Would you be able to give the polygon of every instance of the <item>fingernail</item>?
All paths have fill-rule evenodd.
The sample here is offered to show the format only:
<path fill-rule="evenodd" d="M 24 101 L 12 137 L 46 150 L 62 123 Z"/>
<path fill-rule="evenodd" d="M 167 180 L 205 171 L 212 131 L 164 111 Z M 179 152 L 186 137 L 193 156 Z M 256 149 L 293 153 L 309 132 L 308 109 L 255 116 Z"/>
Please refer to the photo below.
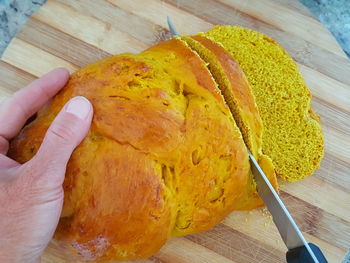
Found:
<path fill-rule="evenodd" d="M 91 109 L 91 104 L 86 98 L 81 96 L 77 96 L 77 97 L 72 98 L 69 102 L 66 108 L 66 112 L 70 113 L 83 120 L 85 120 L 89 114 L 89 113 Z"/>

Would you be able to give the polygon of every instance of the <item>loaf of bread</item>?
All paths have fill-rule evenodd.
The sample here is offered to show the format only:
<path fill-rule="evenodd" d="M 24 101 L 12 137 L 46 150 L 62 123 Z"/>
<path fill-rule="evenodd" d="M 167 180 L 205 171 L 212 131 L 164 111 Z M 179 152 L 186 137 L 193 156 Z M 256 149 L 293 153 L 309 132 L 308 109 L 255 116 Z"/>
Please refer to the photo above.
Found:
<path fill-rule="evenodd" d="M 84 96 L 90 100 L 95 111 L 88 135 L 75 150 L 69 160 L 63 187 L 65 192 L 63 210 L 53 242 L 71 261 L 109 262 L 147 258 L 159 250 L 169 238 L 206 231 L 216 225 L 234 210 L 252 209 L 264 205 L 257 193 L 249 161 L 248 150 L 253 153 L 276 190 L 277 186 L 274 165 L 279 175 L 290 180 L 300 179 L 308 175 L 317 167 L 323 152 L 323 140 L 318 120 L 310 109 L 310 94 L 303 82 L 294 63 L 274 41 L 260 34 L 242 28 L 221 26 L 199 36 L 176 38 L 153 46 L 139 54 L 123 54 L 109 57 L 86 67 L 73 74 L 67 84 L 46 107 L 39 111 L 35 120 L 25 127 L 10 144 L 9 156 L 21 163 L 30 160 L 37 152 L 49 126 L 64 104 L 73 96 Z M 304 153 L 304 157 L 297 151 L 298 146 Z M 305 144 L 305 135 L 309 140 L 309 144 Z"/>
<path fill-rule="evenodd" d="M 90 131 L 87 136 L 74 152 L 68 164 L 64 186 L 65 195 L 63 211 L 55 236 L 55 243 L 62 248 L 70 259 L 103 262 L 144 258 L 152 255 L 172 236 L 185 235 L 207 230 L 214 226 L 239 205 L 240 201 L 247 198 L 242 190 L 254 185 L 249 173 L 249 160 L 242 136 L 215 82 L 203 61 L 180 40 L 175 39 L 155 46 L 138 55 L 127 54 L 111 57 L 86 67 L 72 75 L 68 84 L 54 99 L 48 107 L 40 111 L 36 120 L 26 127 L 12 143 L 10 155 L 20 162 L 28 161 L 38 149 L 46 130 L 63 105 L 73 96 L 80 95 L 87 97 L 93 103 L 94 115 Z"/>
<path fill-rule="evenodd" d="M 268 36 L 252 30 L 235 26 L 216 26 L 204 35 L 223 46 L 239 64 L 243 70 L 252 88 L 264 127 L 262 142 L 262 151 L 272 159 L 277 175 L 288 181 L 297 181 L 310 175 L 318 168 L 324 153 L 324 141 L 318 115 L 310 108 L 311 94 L 305 84 L 296 64 L 293 60 L 281 46 Z"/>

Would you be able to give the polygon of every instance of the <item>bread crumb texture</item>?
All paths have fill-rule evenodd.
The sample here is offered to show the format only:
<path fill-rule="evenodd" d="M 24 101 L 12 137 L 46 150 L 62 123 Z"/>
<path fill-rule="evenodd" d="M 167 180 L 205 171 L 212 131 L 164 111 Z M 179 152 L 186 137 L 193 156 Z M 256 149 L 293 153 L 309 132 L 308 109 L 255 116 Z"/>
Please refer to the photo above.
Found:
<path fill-rule="evenodd" d="M 171 236 L 179 236 L 207 230 L 220 222 L 246 198 L 244 190 L 252 186 L 252 179 L 249 175 L 249 159 L 242 136 L 217 86 L 204 62 L 178 38 L 159 44 L 137 55 L 126 54 L 110 57 L 88 66 L 73 74 L 67 85 L 53 100 L 51 104 L 39 112 L 37 119 L 27 126 L 11 144 L 10 155 L 20 162 L 29 161 L 39 148 L 45 133 L 52 121 L 63 106 L 72 96 L 84 96 L 92 102 L 94 110 L 93 121 L 88 135 L 75 150 L 68 164 L 64 186 L 65 193 L 63 210 L 56 234 L 54 244 L 63 249 L 69 259 L 99 262 L 108 262 L 116 260 L 130 260 L 149 257 L 161 248 Z"/>
<path fill-rule="evenodd" d="M 216 26 L 204 35 L 213 40 L 222 44 L 238 62 L 245 74 L 252 88 L 264 127 L 262 146 L 263 153 L 269 156 L 272 160 L 278 175 L 287 181 L 297 181 L 310 175 L 318 168 L 324 153 L 324 141 L 318 115 L 310 109 L 311 94 L 298 70 L 297 65 L 282 47 L 277 44 L 274 40 L 267 36 L 249 29 L 233 26 Z"/>

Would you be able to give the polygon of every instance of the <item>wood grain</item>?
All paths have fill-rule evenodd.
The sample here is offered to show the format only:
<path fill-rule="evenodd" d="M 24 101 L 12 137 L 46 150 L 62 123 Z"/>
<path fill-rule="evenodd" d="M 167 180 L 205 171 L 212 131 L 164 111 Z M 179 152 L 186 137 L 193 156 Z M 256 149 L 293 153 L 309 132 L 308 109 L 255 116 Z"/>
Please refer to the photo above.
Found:
<path fill-rule="evenodd" d="M 319 245 L 330 262 L 339 262 L 350 247 L 350 63 L 330 33 L 301 5 L 297 1 L 279 0 L 251 0 L 247 1 L 231 0 L 151 0 L 139 1 L 117 0 L 82 0 L 78 1 L 62 0 L 49 0 L 29 21 L 11 42 L 0 60 L 0 103 L 14 92 L 55 67 L 66 67 L 72 72 L 88 64 L 113 54 L 127 52 L 138 52 L 161 40 L 170 36 L 166 26 L 166 16 L 170 15 L 180 33 L 189 34 L 205 31 L 215 24 L 228 24 L 245 26 L 269 35 L 280 43 L 297 62 L 308 86 L 313 94 L 312 107 L 321 117 L 325 139 L 325 156 L 320 168 L 314 175 L 302 181 L 289 184 L 282 182 L 281 198 L 286 204 L 307 239 Z M 286 249 L 269 214 L 263 208 L 252 211 L 234 212 L 215 228 L 205 233 L 172 239 L 155 255 L 149 259 L 137 261 L 139 263 L 182 262 L 186 263 L 209 262 L 283 262 Z M 61 258 L 60 253 L 50 245 L 43 256 L 43 262 L 68 262 Z"/>
<path fill-rule="evenodd" d="M 235 0 L 221 0 L 219 1 L 233 7 L 250 16 L 273 26 L 283 31 L 287 31 L 296 36 L 304 39 L 339 55 L 345 57 L 344 53 L 334 40 L 328 31 L 320 25 L 318 21 L 312 17 L 304 15 L 294 10 L 279 4 L 272 0 L 266 0 L 262 1 L 258 0 L 245 1 Z"/>

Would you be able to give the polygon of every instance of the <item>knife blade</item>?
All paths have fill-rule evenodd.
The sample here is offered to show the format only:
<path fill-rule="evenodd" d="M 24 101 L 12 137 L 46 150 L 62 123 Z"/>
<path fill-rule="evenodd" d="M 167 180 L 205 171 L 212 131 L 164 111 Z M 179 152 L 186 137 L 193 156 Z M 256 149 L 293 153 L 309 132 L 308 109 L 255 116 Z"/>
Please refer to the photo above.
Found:
<path fill-rule="evenodd" d="M 302 245 L 308 246 L 306 241 L 293 219 L 271 184 L 264 173 L 252 154 L 249 152 L 251 167 L 257 186 L 257 190 L 259 195 L 270 212 L 273 216 L 273 220 L 279 231 L 284 242 L 288 249 L 293 249 Z"/>
<path fill-rule="evenodd" d="M 167 18 L 167 23 L 170 31 L 173 36 L 179 36 L 179 34 L 178 34 L 176 29 L 175 28 L 175 27 L 172 22 L 172 21 L 168 15 Z"/>
<path fill-rule="evenodd" d="M 252 154 L 248 151 L 250 159 L 252 172 L 257 185 L 257 190 L 259 195 L 271 214 L 274 222 L 281 236 L 281 237 L 288 249 L 287 256 L 287 262 L 313 262 L 318 263 L 327 262 L 319 248 L 315 245 L 311 243 L 309 245 L 290 214 L 264 173 Z M 298 260 L 296 261 L 288 260 L 288 252 L 290 257 L 297 253 L 303 253 L 301 258 L 296 255 Z"/>
<path fill-rule="evenodd" d="M 327 263 L 326 259 L 319 248 L 314 244 L 307 242 L 292 217 L 274 189 L 256 160 L 249 150 L 247 148 L 250 159 L 252 173 L 257 184 L 257 190 L 259 195 L 271 214 L 274 222 L 288 250 L 286 254 L 286 259 L 288 263 Z M 169 16 L 167 16 L 167 21 L 169 29 L 173 36 L 179 36 L 176 29 Z"/>

